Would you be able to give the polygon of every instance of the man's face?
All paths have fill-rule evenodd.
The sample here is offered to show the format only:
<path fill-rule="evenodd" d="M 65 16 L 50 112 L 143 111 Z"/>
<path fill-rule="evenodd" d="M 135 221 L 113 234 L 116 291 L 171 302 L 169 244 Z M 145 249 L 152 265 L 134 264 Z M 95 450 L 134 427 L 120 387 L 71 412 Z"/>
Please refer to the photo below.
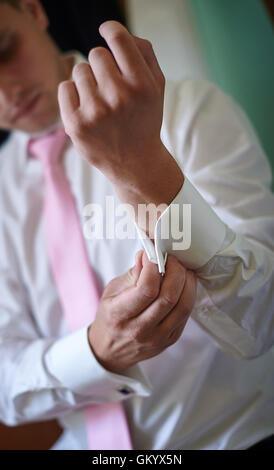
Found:
<path fill-rule="evenodd" d="M 57 92 L 59 82 L 65 79 L 66 69 L 60 53 L 46 32 L 47 24 L 47 18 L 37 0 L 22 0 L 22 11 L 18 11 L 7 4 L 0 4 L 0 128 L 10 130 L 17 129 L 27 132 L 33 132 L 43 130 L 55 122 L 59 115 Z"/>

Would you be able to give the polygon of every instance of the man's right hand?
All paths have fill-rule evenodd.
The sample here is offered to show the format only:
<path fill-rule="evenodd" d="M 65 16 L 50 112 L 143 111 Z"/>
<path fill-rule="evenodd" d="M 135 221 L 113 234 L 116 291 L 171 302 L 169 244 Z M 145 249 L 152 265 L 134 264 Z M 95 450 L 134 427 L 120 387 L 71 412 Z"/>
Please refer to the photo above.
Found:
<path fill-rule="evenodd" d="M 95 319 L 88 329 L 88 334 L 90 346 L 97 359 L 105 369 L 115 373 L 121 373 L 130 366 L 157 355 L 177 341 L 180 337 L 193 308 L 195 302 L 197 282 L 195 275 L 192 271 L 185 269 L 175 256 L 169 255 L 166 264 L 166 270 L 164 278 L 160 275 L 157 265 L 149 261 L 144 251 L 139 251 L 136 256 L 136 265 L 125 274 L 112 280 L 106 287 L 101 298 Z"/>

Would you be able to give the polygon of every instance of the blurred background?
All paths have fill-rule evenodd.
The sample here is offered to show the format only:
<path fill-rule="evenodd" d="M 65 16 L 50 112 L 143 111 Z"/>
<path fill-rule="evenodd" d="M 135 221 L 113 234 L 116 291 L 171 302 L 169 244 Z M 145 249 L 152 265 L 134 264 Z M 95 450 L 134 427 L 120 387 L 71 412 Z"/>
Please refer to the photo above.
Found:
<path fill-rule="evenodd" d="M 187 78 L 204 78 L 214 82 L 239 103 L 251 121 L 274 171 L 274 34 L 273 30 L 274 10 L 274 0 L 168 0 L 89 0 L 59 0 L 55 3 L 51 0 L 41 0 L 50 18 L 50 33 L 63 51 L 78 50 L 86 56 L 92 47 L 105 44 L 98 33 L 98 27 L 105 20 L 114 19 L 123 23 L 133 34 L 150 40 L 166 78 L 172 80 Z M 49 449 L 62 432 L 56 420 L 51 422 L 33 423 L 9 428 L 0 423 L 0 450 L 22 449 L 37 450 Z M 8 136 L 5 132 L 0 131 L 0 146 Z"/>

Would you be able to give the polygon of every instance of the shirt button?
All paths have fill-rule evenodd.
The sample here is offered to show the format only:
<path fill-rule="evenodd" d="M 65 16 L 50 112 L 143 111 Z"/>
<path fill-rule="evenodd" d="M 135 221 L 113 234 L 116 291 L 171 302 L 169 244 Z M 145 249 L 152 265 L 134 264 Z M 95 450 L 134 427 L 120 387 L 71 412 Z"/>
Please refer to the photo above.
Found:
<path fill-rule="evenodd" d="M 122 394 L 127 395 L 132 393 L 132 390 L 127 387 L 124 386 L 124 387 L 118 389 L 118 391 Z"/>

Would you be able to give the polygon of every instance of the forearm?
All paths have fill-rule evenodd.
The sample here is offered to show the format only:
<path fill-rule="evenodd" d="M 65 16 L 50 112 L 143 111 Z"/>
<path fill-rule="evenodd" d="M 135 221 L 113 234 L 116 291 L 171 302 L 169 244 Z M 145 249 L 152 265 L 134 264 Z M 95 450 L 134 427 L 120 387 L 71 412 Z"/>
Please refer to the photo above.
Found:
<path fill-rule="evenodd" d="M 145 386 L 141 383 L 144 378 L 139 375 L 137 369 L 128 372 L 128 376 L 115 374 L 105 370 L 97 361 L 93 354 L 88 342 L 87 327 L 59 339 L 39 339 L 31 341 L 14 339 L 3 340 L 0 351 L 1 357 L 0 373 L 1 377 L 0 420 L 11 426 L 33 421 L 46 420 L 57 418 L 65 413 L 92 403 L 113 401 L 118 401 L 126 398 L 119 391 L 125 384 L 129 385 L 134 393 L 146 394 Z"/>
<path fill-rule="evenodd" d="M 199 286 L 197 300 L 192 316 L 199 324 L 203 328 L 217 340 L 225 350 L 240 358 L 252 358 L 264 353 L 274 344 L 273 294 L 274 290 L 274 255 L 272 249 L 268 248 L 264 240 L 264 236 L 267 232 L 269 221 L 261 222 L 259 241 L 252 239 L 256 229 L 256 221 L 250 221 L 250 234 L 243 235 L 229 228 L 217 215 L 191 184 L 186 177 L 184 186 L 173 202 L 179 206 L 179 225 L 183 227 L 183 203 L 191 203 L 192 208 L 191 215 L 191 244 L 186 249 L 180 248 L 180 242 L 172 237 L 172 222 L 177 226 L 177 222 L 172 218 L 171 205 L 158 222 L 154 246 L 160 263 L 159 253 L 163 259 L 164 253 L 173 254 L 187 268 L 194 269 L 199 281 Z M 161 231 L 171 234 L 168 239 L 161 238 Z M 145 248 L 151 241 L 147 238 L 142 238 Z"/>

